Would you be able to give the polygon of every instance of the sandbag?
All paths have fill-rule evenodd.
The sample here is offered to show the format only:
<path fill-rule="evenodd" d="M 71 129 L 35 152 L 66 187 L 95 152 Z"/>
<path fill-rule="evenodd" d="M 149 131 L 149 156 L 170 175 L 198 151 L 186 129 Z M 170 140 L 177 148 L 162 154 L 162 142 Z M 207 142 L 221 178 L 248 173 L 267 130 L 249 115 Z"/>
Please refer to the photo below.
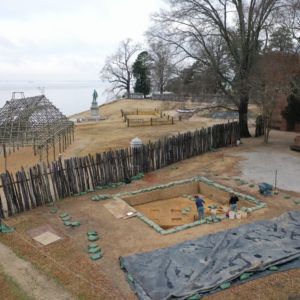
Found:
<path fill-rule="evenodd" d="M 90 257 L 92 260 L 96 260 L 102 258 L 104 254 L 103 253 L 100 253 L 93 255 Z"/>

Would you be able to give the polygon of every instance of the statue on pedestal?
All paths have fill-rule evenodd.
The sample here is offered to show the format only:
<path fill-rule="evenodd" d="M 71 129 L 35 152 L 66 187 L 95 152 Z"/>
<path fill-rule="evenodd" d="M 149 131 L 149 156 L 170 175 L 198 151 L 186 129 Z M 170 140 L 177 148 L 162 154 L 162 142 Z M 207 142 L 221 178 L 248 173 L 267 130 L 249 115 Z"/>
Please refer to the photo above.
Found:
<path fill-rule="evenodd" d="M 99 109 L 97 101 L 98 94 L 96 90 L 94 88 L 93 95 L 93 99 L 91 107 L 91 118 L 98 119 L 99 117 Z"/>
<path fill-rule="evenodd" d="M 97 101 L 96 101 L 98 97 L 98 94 L 96 90 L 94 88 L 93 97 L 93 103 L 97 103 Z"/>
<path fill-rule="evenodd" d="M 104 117 L 100 117 L 99 112 L 99 107 L 97 102 L 98 94 L 95 88 L 92 95 L 93 99 L 91 104 L 90 113 L 91 111 L 90 116 L 87 117 L 82 119 L 84 121 L 95 121 L 103 120 L 107 119 Z"/>

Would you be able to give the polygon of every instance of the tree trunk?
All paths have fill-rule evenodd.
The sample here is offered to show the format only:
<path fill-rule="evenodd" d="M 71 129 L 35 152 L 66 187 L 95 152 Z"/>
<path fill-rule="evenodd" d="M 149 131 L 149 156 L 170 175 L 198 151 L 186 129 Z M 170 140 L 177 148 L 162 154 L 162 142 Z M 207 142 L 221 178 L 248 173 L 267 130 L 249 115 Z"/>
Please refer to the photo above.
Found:
<path fill-rule="evenodd" d="M 240 97 L 239 110 L 239 121 L 240 137 L 246 138 L 251 136 L 249 132 L 248 125 L 248 105 L 249 97 L 248 95 L 244 95 Z"/>
<path fill-rule="evenodd" d="M 127 99 L 130 99 L 130 88 L 128 85 L 126 90 L 127 92 Z"/>
<path fill-rule="evenodd" d="M 160 94 L 163 94 L 163 85 L 161 83 L 160 88 Z"/>

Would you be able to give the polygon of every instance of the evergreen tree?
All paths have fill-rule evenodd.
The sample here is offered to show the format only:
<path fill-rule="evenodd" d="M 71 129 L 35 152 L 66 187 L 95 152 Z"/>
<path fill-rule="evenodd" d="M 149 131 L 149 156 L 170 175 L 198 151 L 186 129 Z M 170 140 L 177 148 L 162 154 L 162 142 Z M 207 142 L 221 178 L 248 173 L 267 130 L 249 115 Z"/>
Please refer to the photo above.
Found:
<path fill-rule="evenodd" d="M 288 104 L 283 110 L 281 114 L 286 120 L 291 127 L 291 129 L 294 129 L 296 123 L 300 121 L 300 72 L 298 75 L 293 78 L 294 79 L 292 83 L 293 90 L 292 94 L 288 96 L 287 100 Z"/>
<path fill-rule="evenodd" d="M 289 53 L 293 53 L 294 51 L 294 47 L 292 35 L 291 31 L 287 28 L 282 26 L 273 32 L 270 39 L 269 49 L 272 51 Z"/>
<path fill-rule="evenodd" d="M 133 76 L 134 76 L 136 80 L 134 88 L 135 93 L 141 93 L 145 96 L 150 93 L 150 57 L 147 51 L 142 51 L 138 56 L 134 64 L 133 65 Z"/>
<path fill-rule="evenodd" d="M 288 104 L 281 113 L 283 117 L 287 120 L 288 123 L 291 127 L 291 129 L 294 129 L 296 123 L 299 122 L 300 122 L 300 99 L 299 95 L 292 94 L 287 97 Z"/>

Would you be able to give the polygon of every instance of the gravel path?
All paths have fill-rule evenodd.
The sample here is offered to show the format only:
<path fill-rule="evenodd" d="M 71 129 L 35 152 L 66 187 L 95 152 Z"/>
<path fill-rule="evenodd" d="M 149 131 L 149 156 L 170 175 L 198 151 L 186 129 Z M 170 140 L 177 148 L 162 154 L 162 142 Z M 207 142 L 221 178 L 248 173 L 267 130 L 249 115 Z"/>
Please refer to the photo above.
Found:
<path fill-rule="evenodd" d="M 272 184 L 274 187 L 275 181 L 275 170 L 277 170 L 277 186 L 278 188 L 290 191 L 300 192 L 300 153 L 295 152 L 291 154 L 287 153 L 283 153 L 267 151 L 265 149 L 257 152 L 249 152 L 239 153 L 239 155 L 246 159 L 239 162 L 239 166 L 242 172 L 242 176 L 245 180 L 248 179 L 252 179 L 258 182 L 266 182 Z"/>
<path fill-rule="evenodd" d="M 2 267 L 5 274 L 9 275 L 18 286 L 25 292 L 27 296 L 33 299 L 42 300 L 70 300 L 77 299 L 62 287 L 58 285 L 55 281 L 39 271 L 28 262 L 22 259 L 17 256 L 6 246 L 0 243 L 0 264 Z"/>

